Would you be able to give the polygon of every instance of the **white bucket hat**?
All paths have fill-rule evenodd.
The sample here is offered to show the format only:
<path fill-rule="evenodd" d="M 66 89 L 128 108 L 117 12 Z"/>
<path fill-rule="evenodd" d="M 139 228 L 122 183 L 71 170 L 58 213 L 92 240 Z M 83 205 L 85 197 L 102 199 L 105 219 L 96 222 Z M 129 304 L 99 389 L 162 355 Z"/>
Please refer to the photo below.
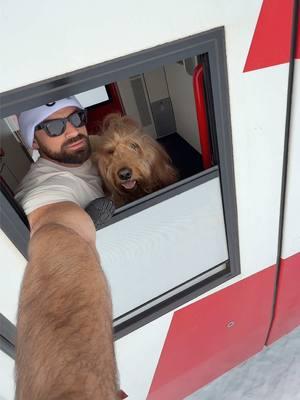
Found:
<path fill-rule="evenodd" d="M 75 107 L 79 109 L 84 109 L 77 99 L 73 96 L 54 102 L 32 109 L 26 111 L 21 113 L 18 117 L 19 124 L 21 136 L 26 147 L 31 149 L 34 137 L 34 131 L 36 126 L 43 121 L 52 114 L 59 110 L 70 106 Z"/>

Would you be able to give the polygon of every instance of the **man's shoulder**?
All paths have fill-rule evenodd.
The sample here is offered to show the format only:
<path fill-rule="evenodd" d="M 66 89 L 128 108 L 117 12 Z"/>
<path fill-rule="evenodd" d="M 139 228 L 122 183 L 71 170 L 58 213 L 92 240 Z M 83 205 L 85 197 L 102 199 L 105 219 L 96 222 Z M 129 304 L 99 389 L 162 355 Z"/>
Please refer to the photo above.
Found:
<path fill-rule="evenodd" d="M 39 159 L 31 168 L 19 187 L 15 197 L 20 203 L 28 215 L 33 210 L 43 205 L 57 202 L 66 201 L 74 202 L 83 208 L 95 198 L 104 196 L 101 184 L 101 179 L 96 171 L 92 169 L 93 165 L 89 160 L 81 166 L 75 168 L 63 166 L 44 159 Z"/>
<path fill-rule="evenodd" d="M 82 164 L 77 166 L 70 166 L 67 164 L 63 164 L 45 159 L 40 157 L 32 168 L 32 172 L 38 171 L 39 172 L 64 172 L 69 173 L 73 175 L 90 174 L 94 174 L 97 169 L 90 159 L 89 159 Z"/>
<path fill-rule="evenodd" d="M 31 165 L 30 169 L 24 177 L 19 188 L 20 189 L 27 185 L 32 183 L 33 181 L 39 183 L 48 179 L 54 175 L 60 172 L 59 168 L 55 167 L 55 165 L 53 165 L 53 166 L 48 163 L 44 159 L 40 158 L 35 163 Z"/>
<path fill-rule="evenodd" d="M 55 163 L 50 163 L 40 157 L 34 164 L 32 164 L 29 170 L 18 187 L 16 196 L 17 200 L 20 196 L 22 196 L 29 191 L 37 187 L 41 187 L 45 185 L 54 184 L 57 180 L 65 179 L 68 177 L 68 173 L 66 173 L 59 168 L 59 165 L 53 164 Z"/>
<path fill-rule="evenodd" d="M 45 159 L 40 157 L 37 161 L 32 164 L 26 176 L 30 176 L 36 174 L 41 174 L 48 171 L 52 172 L 53 171 L 58 171 L 60 170 L 59 165 L 49 161 Z"/>
<path fill-rule="evenodd" d="M 95 173 L 94 167 L 90 160 L 86 161 L 83 165 L 73 168 L 68 166 L 53 162 L 43 158 L 39 158 L 31 167 L 27 174 L 25 176 L 24 181 L 33 179 L 40 176 L 47 180 L 49 177 L 58 176 L 75 176 L 85 174 L 90 174 L 94 175 Z"/>

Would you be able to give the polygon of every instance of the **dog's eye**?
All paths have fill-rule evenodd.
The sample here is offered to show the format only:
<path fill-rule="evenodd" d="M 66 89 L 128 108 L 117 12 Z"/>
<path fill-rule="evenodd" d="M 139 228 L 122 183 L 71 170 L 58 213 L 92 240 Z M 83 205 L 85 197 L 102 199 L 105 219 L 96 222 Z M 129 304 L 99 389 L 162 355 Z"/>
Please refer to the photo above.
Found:
<path fill-rule="evenodd" d="M 112 155 L 114 153 L 114 149 L 107 149 L 107 154 Z"/>
<path fill-rule="evenodd" d="M 129 147 L 134 150 L 137 151 L 139 148 L 139 146 L 135 143 L 129 143 Z"/>

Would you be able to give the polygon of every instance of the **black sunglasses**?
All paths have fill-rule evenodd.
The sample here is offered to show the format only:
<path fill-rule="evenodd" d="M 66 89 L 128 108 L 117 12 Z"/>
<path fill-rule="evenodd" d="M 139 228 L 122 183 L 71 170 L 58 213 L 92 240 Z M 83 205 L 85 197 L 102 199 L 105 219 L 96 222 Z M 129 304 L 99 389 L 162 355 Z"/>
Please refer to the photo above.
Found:
<path fill-rule="evenodd" d="M 68 116 L 68 117 L 44 121 L 39 124 L 35 127 L 35 131 L 41 129 L 45 130 L 48 136 L 53 137 L 62 135 L 66 131 L 67 122 L 69 122 L 76 128 L 86 125 L 87 119 L 87 115 L 85 110 L 78 110 Z"/>

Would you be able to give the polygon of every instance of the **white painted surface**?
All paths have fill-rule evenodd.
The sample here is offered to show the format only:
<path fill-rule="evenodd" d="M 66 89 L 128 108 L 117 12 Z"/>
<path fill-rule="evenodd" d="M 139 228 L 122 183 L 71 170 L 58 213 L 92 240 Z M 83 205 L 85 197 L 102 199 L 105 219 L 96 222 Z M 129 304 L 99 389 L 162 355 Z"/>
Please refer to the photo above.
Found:
<path fill-rule="evenodd" d="M 19 252 L 3 232 L 4 231 L 0 230 L 0 252 L 1 256 L 0 279 L 0 312 L 15 325 L 16 321 L 19 293 L 21 283 L 26 264 L 26 260 Z"/>
<path fill-rule="evenodd" d="M 175 64 L 166 65 L 165 69 L 168 85 L 176 122 L 177 132 L 192 146 L 199 152 L 201 153 L 199 134 L 193 89 L 193 78 L 186 71 L 183 65 Z"/>
<path fill-rule="evenodd" d="M 20 287 L 26 262 L 24 258 L 5 235 L 1 229 L 0 231 L 0 252 L 1 256 L 0 279 L 0 312 L 13 323 L 16 324 L 16 320 L 19 294 Z M 0 350 L 0 400 L 14 400 L 14 361 Z"/>
<path fill-rule="evenodd" d="M 150 388 L 153 376 L 155 372 L 164 343 L 166 338 L 173 313 L 168 313 L 159 319 L 152 322 L 124 337 L 115 342 L 116 355 L 117 363 L 120 374 L 120 386 L 125 392 L 130 400 L 141 400 L 146 398 Z"/>
<path fill-rule="evenodd" d="M 225 261 L 228 257 L 219 182 L 219 178 L 214 179 L 145 210 L 97 232 L 97 248 L 101 256 L 102 264 L 111 287 L 115 317 L 119 316 L 215 266 Z"/>
<path fill-rule="evenodd" d="M 121 3 L 101 3 L 95 0 L 88 1 L 83 8 L 73 7 L 73 2 L 66 0 L 63 4 L 57 0 L 50 3 L 31 0 L 17 5 L 9 0 L 3 0 L 2 5 L 1 37 L 7 38 L 0 43 L 1 54 L 6 56 L 1 59 L 0 92 L 4 91 L 137 51 L 221 26 L 225 25 L 227 59 L 236 184 L 241 262 L 242 274 L 197 299 L 201 298 L 275 263 L 276 259 L 282 161 L 288 69 L 288 65 L 276 66 L 243 74 L 243 69 L 261 6 L 263 0 L 253 0 L 249 2 L 218 0 L 188 0 L 179 5 L 170 0 L 146 2 L 131 0 Z M 155 343 L 161 333 L 165 338 L 165 316 L 138 331 L 141 336 L 137 339 L 138 333 L 129 335 L 122 339 L 124 346 L 119 344 L 118 357 L 122 369 L 121 382 L 131 399 L 143 399 L 151 380 L 154 369 L 151 358 L 158 359 L 163 341 Z M 297 221 L 299 204 L 298 192 L 289 189 L 287 207 L 287 222 L 290 228 L 285 228 L 284 254 L 288 256 L 298 251 Z M 289 184 L 291 188 L 299 169 L 296 154 L 297 140 L 294 128 L 293 132 L 294 154 L 292 164 L 297 167 L 289 175 Z M 48 16 L 54 9 L 59 9 L 60 17 L 56 26 Z M 143 356 L 148 345 L 153 351 L 150 358 Z M 124 248 L 117 234 L 114 244 Z M 32 24 L 32 9 L 39 18 Z M 99 23 L 99 15 L 109 15 Z M 298 127 L 300 121 L 294 119 L 294 127 Z M 152 366 L 142 368 L 143 363 Z M 133 393 L 138 386 L 137 394 Z"/>
<path fill-rule="evenodd" d="M 242 65 L 236 65 L 234 69 L 236 73 L 235 78 L 230 80 L 231 90 L 231 109 L 234 116 L 232 120 L 234 154 L 239 228 L 240 249 L 242 270 L 245 274 L 254 273 L 275 263 L 277 251 L 278 228 L 284 137 L 287 87 L 288 64 L 251 72 L 241 75 Z"/>
<path fill-rule="evenodd" d="M 285 258 L 291 256 L 300 251 L 300 187 L 299 183 L 300 165 L 299 148 L 300 150 L 300 112 L 300 61 L 296 60 L 295 64 L 293 97 L 291 123 L 290 130 L 289 160 L 287 185 L 286 200 L 283 245 L 282 257 Z"/>
<path fill-rule="evenodd" d="M 104 102 L 110 99 L 109 98 L 106 88 L 104 86 L 96 88 L 86 91 L 76 95 L 77 98 L 82 106 L 86 108 L 90 106 Z"/>
<path fill-rule="evenodd" d="M 14 380 L 14 361 L 8 356 L 3 352 L 0 349 L 0 400 L 13 400 L 14 398 L 15 387 Z"/>
<path fill-rule="evenodd" d="M 1 59 L 0 92 L 22 86 L 77 69 L 92 65 L 140 50 L 181 38 L 226 24 L 231 28 L 234 24 L 239 30 L 239 36 L 243 37 L 245 30 L 252 26 L 263 0 L 253 0 L 247 7 L 238 0 L 232 0 L 229 7 L 227 0 L 216 0 L 209 2 L 205 0 L 188 0 L 181 4 L 176 4 L 171 0 L 164 1 L 154 0 L 150 3 L 146 1 L 131 0 L 124 2 L 118 2 L 118 6 L 112 2 L 103 3 L 96 0 L 88 0 L 83 7 L 74 7 L 72 0 L 53 0 L 51 4 L 33 0 L 15 3 L 9 0 L 1 0 L 1 37 L 5 37 L 6 41 L 1 41 L 0 53 L 5 56 Z M 60 18 L 52 18 L 54 10 L 59 10 Z M 33 15 L 38 16 L 33 25 L 32 20 Z"/>

